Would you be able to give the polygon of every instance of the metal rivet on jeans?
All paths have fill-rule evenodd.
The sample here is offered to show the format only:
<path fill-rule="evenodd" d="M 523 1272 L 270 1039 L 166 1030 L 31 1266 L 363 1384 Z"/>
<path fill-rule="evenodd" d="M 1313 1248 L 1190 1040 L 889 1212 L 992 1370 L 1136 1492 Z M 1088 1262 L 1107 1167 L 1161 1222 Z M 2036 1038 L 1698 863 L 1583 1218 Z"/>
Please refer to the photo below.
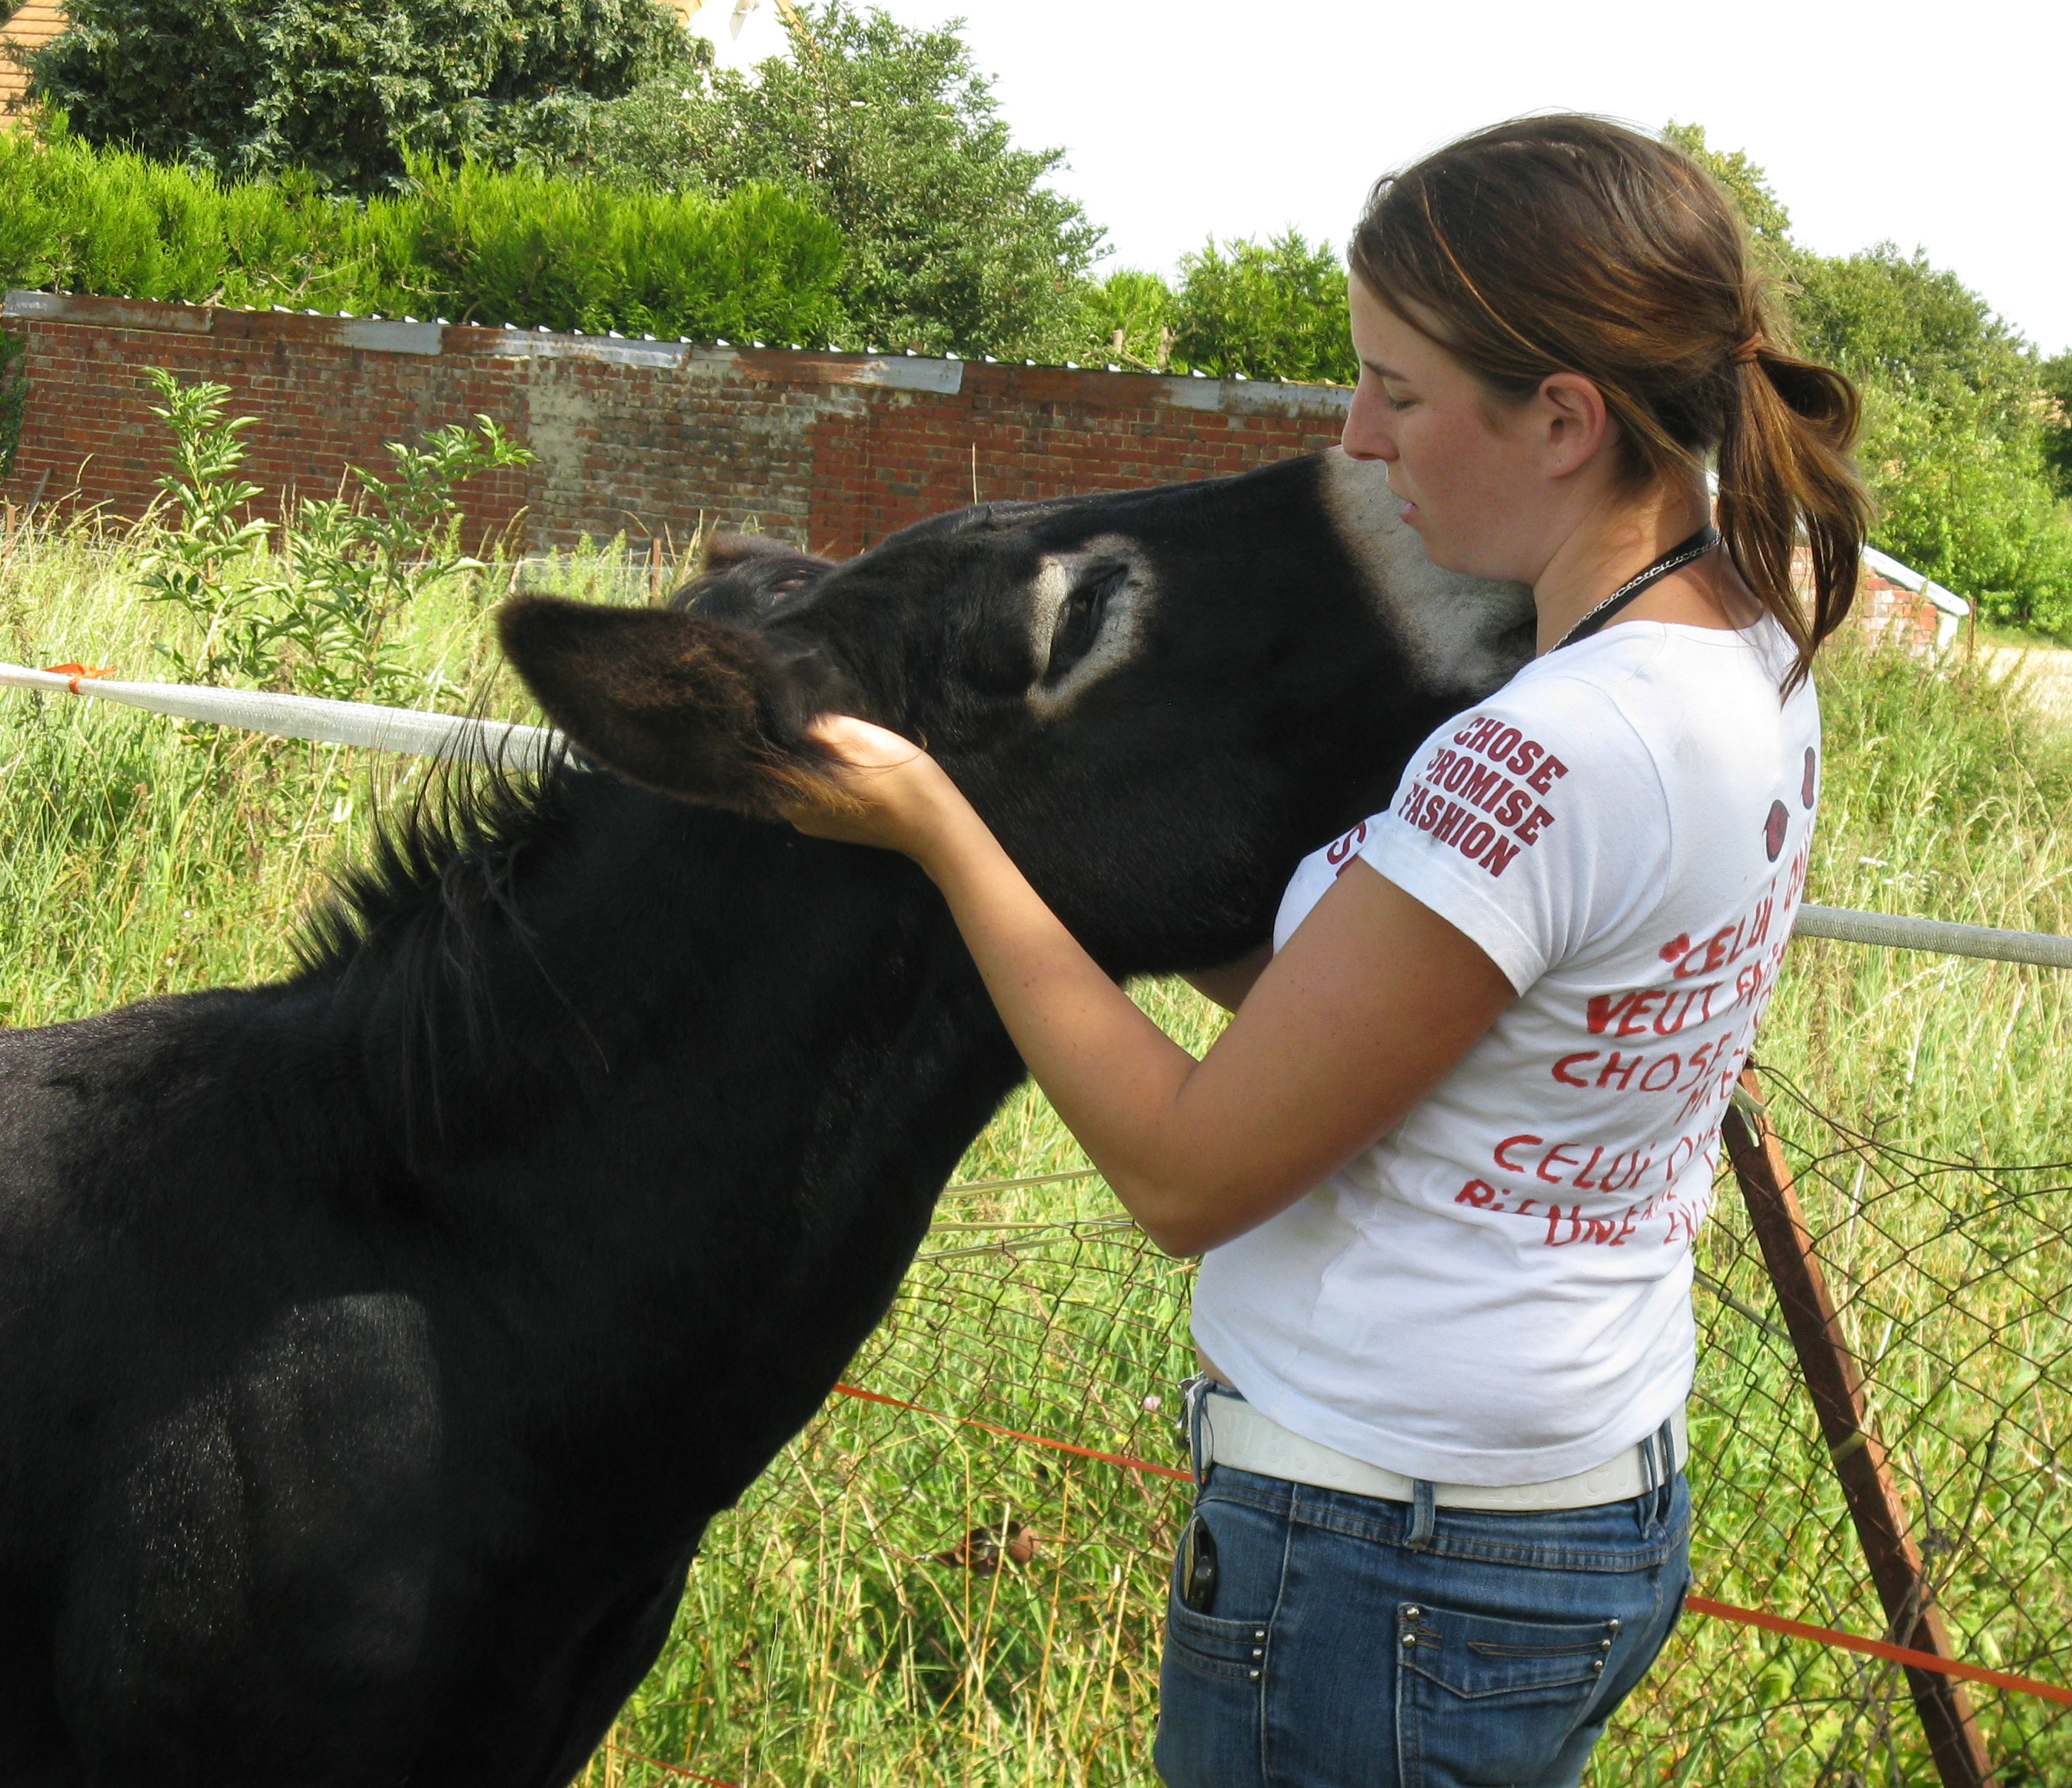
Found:
<path fill-rule="evenodd" d="M 1409 1633 L 1405 1633 L 1401 1637 L 1400 1642 L 1403 1646 L 1414 1646 L 1416 1642 L 1416 1636 Z"/>
<path fill-rule="evenodd" d="M 1612 1638 L 1608 1638 L 1600 1642 L 1600 1649 L 1607 1651 L 1613 1647 L 1614 1642 Z"/>
<path fill-rule="evenodd" d="M 1256 1681 L 1260 1678 L 1261 1673 L 1258 1669 L 1252 1669 L 1248 1673 L 1249 1679 Z"/>
<path fill-rule="evenodd" d="M 1255 1639 L 1262 1642 L 1267 1638 L 1266 1629 L 1255 1629 L 1254 1636 Z"/>
<path fill-rule="evenodd" d="M 1594 1671 L 1601 1671 L 1605 1666 L 1605 1659 L 1601 1658 L 1593 1661 L 1592 1667 Z"/>
<path fill-rule="evenodd" d="M 1622 1622 L 1616 1618 L 1608 1620 L 1605 1623 L 1608 1631 L 1614 1634 L 1622 1630 Z"/>
<path fill-rule="evenodd" d="M 1403 1610 L 1403 1618 L 1415 1621 L 1423 1617 L 1423 1609 L 1415 1605 L 1405 1607 Z"/>

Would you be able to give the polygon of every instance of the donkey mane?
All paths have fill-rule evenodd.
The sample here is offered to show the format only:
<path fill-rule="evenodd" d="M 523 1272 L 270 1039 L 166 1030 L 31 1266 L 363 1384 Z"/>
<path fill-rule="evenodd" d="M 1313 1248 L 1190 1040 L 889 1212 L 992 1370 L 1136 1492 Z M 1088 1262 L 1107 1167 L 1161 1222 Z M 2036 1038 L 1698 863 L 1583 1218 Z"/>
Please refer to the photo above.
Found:
<path fill-rule="evenodd" d="M 357 1019 L 378 1057 L 408 1157 L 426 1165 L 467 1144 L 451 1117 L 491 1103 L 513 1124 L 610 1069 L 610 1057 L 572 986 L 557 983 L 538 931 L 539 900 L 520 901 L 521 867 L 580 855 L 585 817 L 621 802 L 652 803 L 656 799 L 564 746 L 536 772 L 518 772 L 503 764 L 442 763 L 377 827 L 365 856 L 336 873 L 329 893 L 304 920 L 295 941 L 298 987 L 328 987 L 335 1007 Z M 720 538 L 704 571 L 674 594 L 669 607 L 751 615 L 826 576 L 833 563 L 769 542 Z M 734 817 L 667 801 L 688 825 L 726 827 Z M 631 625 L 660 617 L 635 608 L 605 612 Z M 722 624 L 717 636 L 747 640 L 754 636 Z"/>
<path fill-rule="evenodd" d="M 300 986 L 328 983 L 351 1005 L 377 995 L 375 1039 L 390 1053 L 410 1153 L 423 1158 L 454 1140 L 440 1115 L 458 1077 L 479 1083 L 556 1065 L 563 1072 L 602 1065 L 602 1048 L 586 1028 L 577 1003 L 554 983 L 515 891 L 521 859 L 570 840 L 588 793 L 617 781 L 563 745 L 537 772 L 520 773 L 501 764 L 443 763 L 422 781 L 398 810 L 381 818 L 365 856 L 335 873 L 329 892 L 304 919 L 294 943 Z M 754 611 L 816 583 L 835 567 L 832 562 L 763 538 L 717 536 L 709 546 L 704 570 L 672 594 L 668 607 Z M 510 954 L 491 949 L 492 941 L 514 943 L 553 1006 L 572 1022 L 542 1030 L 500 1013 L 497 995 L 510 995 Z"/>
<path fill-rule="evenodd" d="M 343 1006 L 366 1010 L 389 1057 L 411 1154 L 421 1156 L 448 1142 L 442 1093 L 459 1077 L 498 1080 L 513 1069 L 519 1036 L 498 1011 L 498 960 L 488 947 L 493 937 L 513 940 L 574 1024 L 554 1028 L 564 1054 L 586 1053 L 581 1016 L 549 974 L 514 892 L 520 859 L 570 838 L 576 818 L 578 769 L 564 746 L 536 773 L 519 773 L 501 765 L 444 764 L 422 781 L 401 808 L 380 820 L 366 855 L 335 873 L 328 894 L 306 916 L 294 941 L 298 988 L 327 983 Z M 524 1038 L 527 1066 L 536 1069 L 549 1037 L 535 1030 Z"/>

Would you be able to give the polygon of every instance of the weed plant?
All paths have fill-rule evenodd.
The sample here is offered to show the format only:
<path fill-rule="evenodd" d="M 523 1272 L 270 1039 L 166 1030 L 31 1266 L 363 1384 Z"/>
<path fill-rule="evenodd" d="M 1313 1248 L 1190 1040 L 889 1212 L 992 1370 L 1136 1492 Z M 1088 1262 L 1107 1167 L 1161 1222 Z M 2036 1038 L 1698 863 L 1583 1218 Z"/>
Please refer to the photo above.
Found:
<path fill-rule="evenodd" d="M 707 1539 L 668 1647 L 584 1778 L 588 1788 L 681 1782 L 684 1770 L 753 1788 L 932 1784 L 1147 1787 L 1166 1558 L 1187 1498 L 1184 1485 L 900 1408 L 838 1396 Z M 2003 1165 L 2072 1158 L 2066 978 L 2037 970 L 1807 941 L 1793 949 L 1758 1053 L 1874 1144 L 1846 1149 L 1778 1093 L 1779 1124 L 1798 1143 L 1802 1190 L 1959 1647 L 1974 1659 L 2063 1681 L 2072 1512 L 2061 1465 L 2070 1346 L 2062 1198 L 2000 1196 L 2065 1182 L 1910 1167 L 1906 1153 Z M 0 695 L 0 1022 L 47 1024 L 154 994 L 276 975 L 290 967 L 292 923 L 339 863 L 364 853 L 376 810 L 422 773 L 416 764 L 191 727 L 69 696 Z M 1172 1465 L 1184 1463 L 1174 1425 L 1190 1269 L 1148 1249 L 1096 1179 L 984 1188 L 1086 1165 L 1040 1095 L 1012 1097 L 963 1162 L 938 1221 L 892 1316 L 850 1369 L 851 1382 L 922 1407 Z M 2040 728 L 2014 689 L 1960 660 L 1942 670 L 1845 646 L 1826 660 L 1827 767 L 1813 900 L 2072 933 L 2064 826 L 2072 801 L 2072 739 Z M 1695 1418 L 1697 1579 L 1704 1592 L 1866 1633 L 1881 1625 L 1730 1182 L 1700 1246 L 1703 1354 Z M 1594 1782 L 1930 1784 L 1934 1778 L 1896 1671 L 1794 1642 L 1688 1617 L 1662 1665 L 1606 1737 Z M 159 647 L 198 651 L 203 624 L 179 606 L 144 602 L 144 546 L 122 534 L 20 527 L 0 560 L 0 655 L 33 664 L 79 659 L 142 674 Z M 446 575 L 397 612 L 388 637 L 417 702 L 524 712 L 489 654 L 487 605 L 515 579 L 500 558 L 483 575 Z M 1979 1691 L 1976 1701 L 2008 1788 L 2072 1780 L 2072 1731 L 2048 1704 Z M 597 599 L 644 600 L 648 580 L 608 542 L 528 573 L 528 581 Z M 1172 1035 L 1205 1048 L 1219 1018 L 1184 987 L 1157 983 L 1137 992 Z"/>
<path fill-rule="evenodd" d="M 397 703 L 417 679 L 393 634 L 403 611 L 424 591 L 488 570 L 486 562 L 461 552 L 457 484 L 484 472 L 531 463 L 532 451 L 511 443 L 490 417 L 434 429 L 421 445 L 388 442 L 389 477 L 350 467 L 336 497 L 302 500 L 280 527 L 250 511 L 261 488 L 240 476 L 246 452 L 240 436 L 257 418 L 223 415 L 228 387 L 208 381 L 185 385 L 155 367 L 146 375 L 165 402 L 152 411 L 166 423 L 172 469 L 156 480 L 161 497 L 136 529 L 141 595 L 183 612 L 199 634 L 193 648 L 162 639 L 155 646 L 181 681 L 281 690 L 337 699 Z"/>

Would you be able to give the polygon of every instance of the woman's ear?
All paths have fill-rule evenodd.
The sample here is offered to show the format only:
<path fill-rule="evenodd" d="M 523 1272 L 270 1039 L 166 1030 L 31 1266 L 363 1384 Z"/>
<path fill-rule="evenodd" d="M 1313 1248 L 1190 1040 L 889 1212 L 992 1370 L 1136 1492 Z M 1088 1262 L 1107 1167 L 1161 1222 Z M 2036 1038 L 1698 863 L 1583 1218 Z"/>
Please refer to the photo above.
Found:
<path fill-rule="evenodd" d="M 1548 475 L 1559 478 L 1571 476 L 1591 463 L 1616 439 L 1618 427 L 1596 383 L 1581 374 L 1565 372 L 1553 373 L 1543 381 L 1536 398 L 1537 422 L 1540 428 Z"/>

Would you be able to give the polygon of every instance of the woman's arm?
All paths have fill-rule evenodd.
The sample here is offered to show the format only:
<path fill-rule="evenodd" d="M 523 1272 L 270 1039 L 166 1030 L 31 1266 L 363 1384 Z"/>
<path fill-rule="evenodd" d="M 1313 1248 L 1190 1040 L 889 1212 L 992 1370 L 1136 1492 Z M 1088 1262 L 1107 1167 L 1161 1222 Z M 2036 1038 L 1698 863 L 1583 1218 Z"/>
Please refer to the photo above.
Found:
<path fill-rule="evenodd" d="M 1263 945 L 1242 958 L 1212 968 L 1186 973 L 1181 978 L 1228 1012 L 1238 1010 L 1273 956 L 1269 945 Z"/>
<path fill-rule="evenodd" d="M 1190 1255 L 1231 1239 L 1285 1208 L 1395 1123 L 1465 1054 L 1515 996 L 1507 979 L 1467 937 L 1356 859 L 1259 979 L 1221 1037 L 1198 1063 L 1160 1032 L 1065 930 L 941 769 L 908 742 L 857 720 L 823 722 L 820 735 L 851 766 L 843 779 L 859 805 L 840 814 L 820 807 L 792 815 L 803 830 L 905 851 L 937 882 L 1030 1072 L 1141 1227 L 1168 1253 Z"/>

